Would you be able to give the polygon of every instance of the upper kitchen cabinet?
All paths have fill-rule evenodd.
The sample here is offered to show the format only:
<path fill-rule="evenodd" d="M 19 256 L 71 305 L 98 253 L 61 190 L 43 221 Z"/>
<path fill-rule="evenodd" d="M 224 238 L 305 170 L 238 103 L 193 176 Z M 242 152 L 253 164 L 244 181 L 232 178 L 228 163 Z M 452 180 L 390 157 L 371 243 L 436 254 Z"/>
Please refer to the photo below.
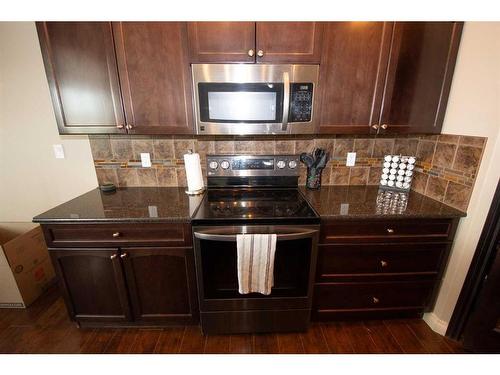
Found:
<path fill-rule="evenodd" d="M 286 63 L 319 64 L 321 57 L 321 46 L 323 34 L 323 24 L 319 22 L 256 22 L 256 54 L 258 63 Z"/>
<path fill-rule="evenodd" d="M 193 132 L 192 123 L 192 99 L 187 44 L 187 32 L 185 23 L 177 22 L 121 22 L 113 24 L 113 28 L 121 87 L 123 97 L 126 120 L 126 128 L 130 134 L 188 134 Z"/>
<path fill-rule="evenodd" d="M 316 108 L 321 133 L 339 134 L 376 133 L 376 129 L 371 128 L 371 124 L 378 124 L 382 99 L 383 87 L 386 71 L 392 31 L 392 23 L 374 22 L 330 22 L 325 25 L 321 64 L 320 69 L 320 86 L 319 98 Z"/>
<path fill-rule="evenodd" d="M 463 22 L 395 22 L 387 78 L 385 84 L 382 111 L 380 121 L 380 132 L 401 133 L 440 133 L 442 126 L 452 79 L 463 25 Z"/>
<path fill-rule="evenodd" d="M 113 40 L 111 24 L 107 22 L 38 22 L 37 26 L 41 49 L 56 119 L 60 134 L 125 133 L 124 126 L 124 120 Z"/>
<path fill-rule="evenodd" d="M 379 134 L 392 133 L 440 133 L 445 112 L 461 35 L 462 23 L 452 22 L 405 22 L 387 23 L 365 22 L 334 22 L 327 24 L 325 34 L 320 71 L 321 92 L 318 108 L 321 133 L 375 133 Z"/>
<path fill-rule="evenodd" d="M 255 22 L 188 22 L 188 34 L 190 54 L 190 61 L 193 63 L 255 63 Z"/>
<path fill-rule="evenodd" d="M 190 54 L 190 62 L 195 63 L 281 63 L 316 64 L 320 62 L 323 23 L 317 22 L 189 22 L 188 27 Z"/>

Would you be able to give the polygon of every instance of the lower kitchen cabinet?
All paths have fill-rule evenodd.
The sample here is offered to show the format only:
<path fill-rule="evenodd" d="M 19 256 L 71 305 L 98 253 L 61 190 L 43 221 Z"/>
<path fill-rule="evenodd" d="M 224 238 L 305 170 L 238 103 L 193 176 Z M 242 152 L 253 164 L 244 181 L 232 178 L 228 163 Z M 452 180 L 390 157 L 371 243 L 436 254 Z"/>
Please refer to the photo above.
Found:
<path fill-rule="evenodd" d="M 193 253 L 192 248 L 127 248 L 122 250 L 121 258 L 124 266 L 126 282 L 128 286 L 134 320 L 144 322 L 173 322 L 177 323 L 197 320 L 198 310 Z"/>
<path fill-rule="evenodd" d="M 83 325 L 133 325 L 186 324 L 198 322 L 198 308 L 194 266 L 193 249 L 189 247 L 179 248 L 153 247 L 145 248 L 94 248 L 90 249 L 74 248 L 48 248 L 57 273 L 69 313 L 72 319 Z"/>
<path fill-rule="evenodd" d="M 328 320 L 352 318 L 370 319 L 375 318 L 406 317 L 420 317 L 425 312 L 431 310 L 452 244 L 459 219 L 399 219 L 397 220 L 326 220 L 322 222 L 313 302 L 313 320 Z"/>
<path fill-rule="evenodd" d="M 93 322 L 112 323 L 129 321 L 131 317 L 125 282 L 119 256 L 119 249 L 94 249 L 63 248 L 49 250 L 53 264 L 57 273 L 67 308 L 71 318 L 79 322 Z"/>

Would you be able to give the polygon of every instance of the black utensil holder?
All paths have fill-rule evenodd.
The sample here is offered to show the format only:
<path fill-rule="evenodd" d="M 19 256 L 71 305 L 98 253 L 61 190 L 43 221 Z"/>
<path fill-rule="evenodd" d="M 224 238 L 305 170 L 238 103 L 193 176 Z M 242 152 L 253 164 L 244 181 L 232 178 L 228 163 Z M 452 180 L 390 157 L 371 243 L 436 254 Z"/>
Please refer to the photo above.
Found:
<path fill-rule="evenodd" d="M 306 188 L 312 190 L 316 190 L 320 188 L 321 186 L 321 181 L 322 169 L 318 170 L 314 168 L 307 168 L 306 184 Z"/>

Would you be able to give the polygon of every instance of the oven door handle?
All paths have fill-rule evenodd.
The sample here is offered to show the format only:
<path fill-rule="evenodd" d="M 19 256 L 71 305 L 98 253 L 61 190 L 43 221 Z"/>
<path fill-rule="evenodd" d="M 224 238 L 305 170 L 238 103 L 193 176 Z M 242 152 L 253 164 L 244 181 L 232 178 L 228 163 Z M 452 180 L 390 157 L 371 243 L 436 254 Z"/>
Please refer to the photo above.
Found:
<path fill-rule="evenodd" d="M 237 238 L 237 234 L 218 234 L 199 232 L 194 232 L 194 236 L 199 239 L 205 240 L 222 241 L 231 242 L 235 242 Z M 293 233 L 277 234 L 277 240 L 280 241 L 293 240 L 297 240 L 312 237 L 318 230 L 308 230 L 308 231 Z"/>
<path fill-rule="evenodd" d="M 290 86 L 289 73 L 287 72 L 283 72 L 284 93 L 283 104 L 283 110 L 282 127 L 281 131 L 285 132 L 287 131 L 288 121 L 289 106 Z"/>

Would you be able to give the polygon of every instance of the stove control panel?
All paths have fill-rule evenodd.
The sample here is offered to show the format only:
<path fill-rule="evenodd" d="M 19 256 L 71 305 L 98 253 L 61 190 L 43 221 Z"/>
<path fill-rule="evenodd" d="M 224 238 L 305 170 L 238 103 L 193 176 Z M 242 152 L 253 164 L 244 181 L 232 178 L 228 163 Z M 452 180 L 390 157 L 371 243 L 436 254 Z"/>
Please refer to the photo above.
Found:
<path fill-rule="evenodd" d="M 299 155 L 207 155 L 207 175 L 210 176 L 282 176 L 298 176 L 299 172 Z"/>

